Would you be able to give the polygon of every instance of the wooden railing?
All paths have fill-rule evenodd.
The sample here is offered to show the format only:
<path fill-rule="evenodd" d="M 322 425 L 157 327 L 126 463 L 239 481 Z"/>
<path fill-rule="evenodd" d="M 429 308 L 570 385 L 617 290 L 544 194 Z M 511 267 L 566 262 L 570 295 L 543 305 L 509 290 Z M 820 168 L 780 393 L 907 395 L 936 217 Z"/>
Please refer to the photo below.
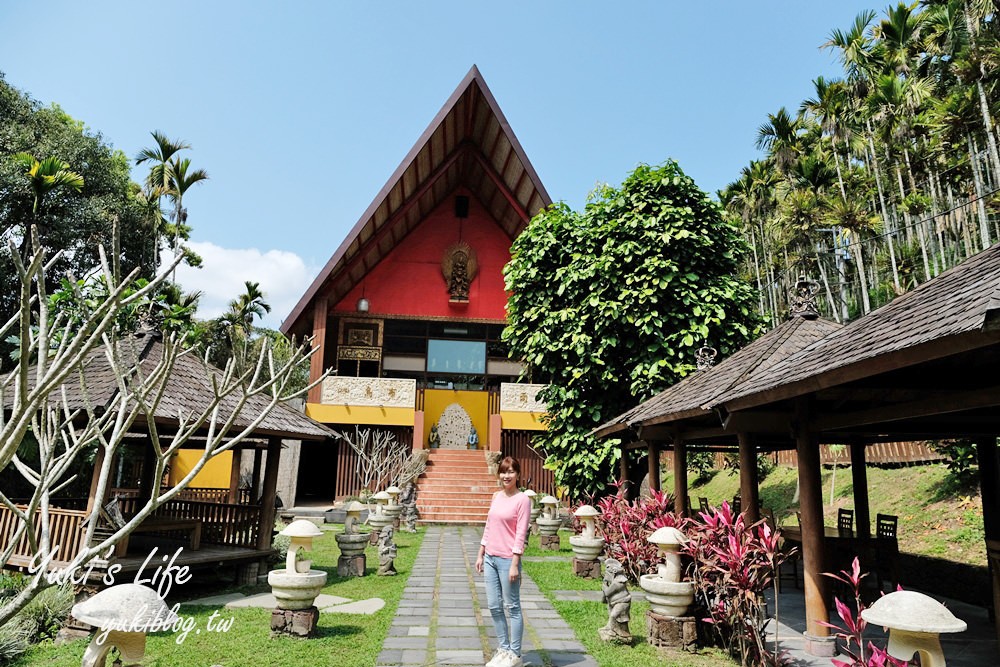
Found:
<path fill-rule="evenodd" d="M 50 546 L 59 548 L 54 550 L 51 566 L 63 565 L 71 561 L 80 548 L 83 536 L 82 524 L 86 516 L 86 511 L 80 510 L 49 508 L 49 526 Z M 20 523 L 20 519 L 6 507 L 0 507 L 0 548 L 5 549 L 9 546 Z M 35 554 L 29 546 L 26 535 L 22 535 L 8 563 L 19 568 L 28 566 Z M 40 533 L 40 511 L 36 511 L 33 524 L 36 536 Z M 27 506 L 18 506 L 25 510 Z"/>
<path fill-rule="evenodd" d="M 237 547 L 255 548 L 259 532 L 260 506 L 189 500 L 173 499 L 153 512 L 153 517 L 160 517 L 184 519 L 197 519 L 203 522 L 201 540 L 202 545 L 221 545 Z M 126 498 L 119 501 L 119 508 L 126 519 L 136 514 L 137 508 L 137 498 Z"/>
<path fill-rule="evenodd" d="M 543 467 L 545 456 L 531 445 L 531 437 L 536 432 L 526 431 L 505 430 L 502 434 L 501 445 L 501 455 L 506 456 L 514 456 L 521 466 L 520 481 L 526 485 L 530 479 L 530 487 L 540 495 L 556 495 L 556 486 L 553 472 Z"/>

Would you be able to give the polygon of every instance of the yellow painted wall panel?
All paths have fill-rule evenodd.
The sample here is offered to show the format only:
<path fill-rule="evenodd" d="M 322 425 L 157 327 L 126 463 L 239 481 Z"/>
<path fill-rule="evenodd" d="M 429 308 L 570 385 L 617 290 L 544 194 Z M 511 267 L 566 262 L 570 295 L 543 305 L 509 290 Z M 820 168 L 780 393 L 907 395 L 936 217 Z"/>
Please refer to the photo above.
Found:
<path fill-rule="evenodd" d="M 382 408 L 375 406 L 350 406 L 307 403 L 306 408 L 306 415 L 317 421 L 327 424 L 360 424 L 413 426 L 415 410 L 411 408 L 388 407 Z"/>
<path fill-rule="evenodd" d="M 484 391 L 466 391 L 442 389 L 427 389 L 424 393 L 424 411 L 425 415 L 424 430 L 424 446 L 429 447 L 429 436 L 430 428 L 437 423 L 447 407 L 454 403 L 458 403 L 468 414 L 477 432 L 479 439 L 478 448 L 483 449 L 487 446 L 486 442 L 488 433 L 488 406 L 489 394 Z"/>
<path fill-rule="evenodd" d="M 505 430 L 546 430 L 546 427 L 542 420 L 545 413 L 521 412 L 501 411 L 502 428 Z"/>
<path fill-rule="evenodd" d="M 211 458 L 188 486 L 200 488 L 229 488 L 231 478 L 233 455 L 233 451 L 226 451 Z M 191 449 L 181 449 L 171 462 L 169 481 L 171 485 L 175 485 L 189 473 L 203 454 L 203 450 Z"/>

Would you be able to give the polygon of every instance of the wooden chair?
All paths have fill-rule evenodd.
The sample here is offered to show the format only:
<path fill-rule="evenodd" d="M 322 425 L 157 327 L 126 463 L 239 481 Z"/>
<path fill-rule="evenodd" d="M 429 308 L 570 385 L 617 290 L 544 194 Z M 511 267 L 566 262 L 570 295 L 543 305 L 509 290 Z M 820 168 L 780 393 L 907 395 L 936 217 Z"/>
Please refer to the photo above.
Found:
<path fill-rule="evenodd" d="M 710 505 L 708 501 L 707 497 L 699 497 L 699 508 L 701 512 L 709 513 L 710 509 Z"/>
<path fill-rule="evenodd" d="M 840 508 L 838 511 L 838 522 L 837 526 L 840 537 L 852 537 L 853 533 L 854 511 L 850 509 Z"/>
<path fill-rule="evenodd" d="M 737 495 L 733 499 L 731 505 L 731 510 L 734 515 L 737 515 L 741 513 L 741 497 Z"/>
<path fill-rule="evenodd" d="M 883 581 L 887 578 L 894 589 L 898 584 L 898 544 L 897 537 L 898 517 L 894 515 L 877 514 L 876 521 L 876 536 L 874 550 L 875 569 L 877 584 L 880 591 L 884 590 Z"/>

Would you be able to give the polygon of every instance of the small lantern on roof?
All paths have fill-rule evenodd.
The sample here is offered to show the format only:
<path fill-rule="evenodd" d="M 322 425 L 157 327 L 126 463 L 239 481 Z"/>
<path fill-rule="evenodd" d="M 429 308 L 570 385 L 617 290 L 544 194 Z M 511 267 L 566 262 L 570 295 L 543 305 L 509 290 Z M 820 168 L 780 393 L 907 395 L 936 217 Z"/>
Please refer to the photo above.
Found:
<path fill-rule="evenodd" d="M 911 661 L 916 653 L 920 656 L 920 664 L 926 667 L 945 667 L 946 663 L 939 637 L 941 633 L 964 632 L 968 624 L 954 616 L 946 607 L 929 596 L 913 591 L 895 591 L 880 598 L 868 608 L 861 612 L 861 617 L 868 623 L 889 628 L 889 638 L 887 652 L 894 658 L 905 661 Z"/>

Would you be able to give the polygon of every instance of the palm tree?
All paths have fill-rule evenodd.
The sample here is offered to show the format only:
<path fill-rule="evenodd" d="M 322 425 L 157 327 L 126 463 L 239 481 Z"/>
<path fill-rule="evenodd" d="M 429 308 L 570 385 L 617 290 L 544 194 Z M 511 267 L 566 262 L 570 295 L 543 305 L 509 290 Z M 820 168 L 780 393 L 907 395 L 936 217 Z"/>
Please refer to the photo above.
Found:
<path fill-rule="evenodd" d="M 151 133 L 155 142 L 154 146 L 142 149 L 135 158 L 137 165 L 148 161 L 153 163 L 146 179 L 147 188 L 151 192 L 159 192 L 161 196 L 171 189 L 171 175 L 168 166 L 170 161 L 178 151 L 192 148 L 189 144 L 181 140 L 173 141 L 157 130 Z"/>
<path fill-rule="evenodd" d="M 229 311 L 223 316 L 233 325 L 239 327 L 248 335 L 252 332 L 254 319 L 261 319 L 267 314 L 271 312 L 271 307 L 264 299 L 264 295 L 260 289 L 259 283 L 251 281 L 245 281 L 245 292 L 229 303 Z"/>
<path fill-rule="evenodd" d="M 84 185 L 84 180 L 83 176 L 69 169 L 69 164 L 53 156 L 40 161 L 30 154 L 25 152 L 20 152 L 13 156 L 14 163 L 21 167 L 28 178 L 33 197 L 32 214 L 33 223 L 37 225 L 41 214 L 42 206 L 46 196 L 62 188 L 67 188 L 77 193 L 81 192 Z M 21 257 L 26 259 L 29 253 L 31 233 L 28 225 L 26 225 L 19 250 Z"/>

